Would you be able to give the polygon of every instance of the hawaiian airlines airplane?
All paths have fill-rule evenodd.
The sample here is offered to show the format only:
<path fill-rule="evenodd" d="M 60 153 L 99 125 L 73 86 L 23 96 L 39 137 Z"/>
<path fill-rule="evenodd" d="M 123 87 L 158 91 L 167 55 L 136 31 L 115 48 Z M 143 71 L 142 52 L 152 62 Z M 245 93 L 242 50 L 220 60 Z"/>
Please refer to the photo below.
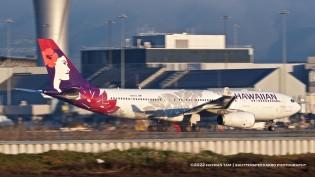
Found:
<path fill-rule="evenodd" d="M 42 93 L 69 103 L 78 107 L 94 112 L 122 118 L 137 119 L 157 119 L 178 122 L 188 119 L 193 124 L 200 120 L 202 113 L 216 115 L 218 124 L 240 128 L 254 128 L 259 125 L 259 122 L 272 122 L 273 120 L 290 116 L 296 113 L 300 110 L 300 106 L 290 97 L 279 93 L 269 92 L 247 91 L 232 91 L 227 88 L 221 93 L 209 90 L 177 90 L 155 89 L 101 89 L 93 86 L 84 79 L 72 63 L 59 48 L 53 40 L 49 39 L 38 39 L 39 45 L 45 65 L 47 69 L 50 81 L 50 89 L 39 91 Z M 266 128 L 273 130 L 272 123 Z"/>

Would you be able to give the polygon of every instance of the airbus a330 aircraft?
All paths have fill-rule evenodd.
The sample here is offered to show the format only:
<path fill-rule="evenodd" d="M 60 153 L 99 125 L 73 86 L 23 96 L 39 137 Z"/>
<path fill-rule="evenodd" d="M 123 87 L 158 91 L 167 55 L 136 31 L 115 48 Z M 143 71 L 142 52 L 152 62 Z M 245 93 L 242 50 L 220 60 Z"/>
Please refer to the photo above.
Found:
<path fill-rule="evenodd" d="M 46 90 L 41 90 L 42 93 L 69 103 L 87 110 L 116 117 L 134 119 L 157 119 L 171 121 L 178 121 L 189 120 L 194 124 L 200 120 L 200 115 L 207 113 L 217 116 L 217 122 L 222 125 L 240 128 L 254 128 L 260 122 L 265 121 L 269 122 L 273 120 L 290 116 L 296 113 L 300 110 L 300 106 L 290 97 L 279 93 L 269 92 L 247 91 L 231 91 L 227 89 L 222 93 L 206 90 L 177 90 L 155 89 L 100 89 L 89 84 L 80 74 L 72 63 L 59 48 L 53 40 L 49 39 L 38 39 L 39 44 L 43 59 L 46 66 L 50 80 L 50 89 Z M 272 124 L 267 128 L 273 129 Z"/>

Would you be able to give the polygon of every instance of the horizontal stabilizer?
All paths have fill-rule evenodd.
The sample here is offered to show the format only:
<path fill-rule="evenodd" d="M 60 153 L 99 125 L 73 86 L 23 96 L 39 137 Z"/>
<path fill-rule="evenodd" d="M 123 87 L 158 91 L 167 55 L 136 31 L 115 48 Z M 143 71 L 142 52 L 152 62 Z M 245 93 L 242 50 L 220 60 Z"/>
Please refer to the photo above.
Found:
<path fill-rule="evenodd" d="M 43 93 L 43 90 L 36 90 L 32 89 L 18 88 L 14 88 L 14 90 L 26 92 L 33 93 Z"/>
<path fill-rule="evenodd" d="M 36 90 L 32 89 L 18 88 L 14 88 L 14 90 L 26 92 L 31 93 L 40 93 L 43 98 L 50 98 L 51 100 L 52 97 L 47 95 L 43 93 L 43 90 Z"/>

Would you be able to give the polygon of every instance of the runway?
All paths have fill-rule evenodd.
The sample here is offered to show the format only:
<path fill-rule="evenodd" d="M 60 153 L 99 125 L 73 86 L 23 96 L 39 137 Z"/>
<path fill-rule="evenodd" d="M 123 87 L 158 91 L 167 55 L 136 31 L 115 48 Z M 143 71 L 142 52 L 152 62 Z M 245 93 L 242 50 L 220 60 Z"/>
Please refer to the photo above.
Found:
<path fill-rule="evenodd" d="M 283 137 L 281 138 L 290 137 L 315 137 L 315 130 L 279 130 L 271 132 L 269 131 L 238 130 L 230 130 L 222 132 L 214 131 L 190 132 L 140 132 L 124 130 L 108 131 L 86 131 L 66 132 L 56 131 L 15 131 L 4 131 L 0 132 L 0 141 L 25 141 L 30 140 L 34 141 L 43 140 L 41 141 L 50 140 L 88 140 L 127 139 L 166 139 L 189 138 L 237 138 L 241 139 L 256 138 L 264 138 Z"/>

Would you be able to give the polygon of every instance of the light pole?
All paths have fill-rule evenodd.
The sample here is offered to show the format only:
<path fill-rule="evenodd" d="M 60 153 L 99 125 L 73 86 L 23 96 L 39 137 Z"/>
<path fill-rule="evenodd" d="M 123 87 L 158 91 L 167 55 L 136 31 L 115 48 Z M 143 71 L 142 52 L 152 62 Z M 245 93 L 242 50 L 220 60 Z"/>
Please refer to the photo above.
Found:
<path fill-rule="evenodd" d="M 228 20 L 232 17 L 228 16 L 224 15 L 226 16 L 223 16 L 223 24 L 225 39 L 225 46 L 227 49 L 228 42 L 227 27 Z"/>
<path fill-rule="evenodd" d="M 107 34 L 108 39 L 107 40 L 107 44 L 109 48 L 112 48 L 112 25 L 115 24 L 115 21 L 111 20 L 107 20 L 105 23 L 105 25 L 109 26 L 108 27 Z"/>
<path fill-rule="evenodd" d="M 238 24 L 234 24 L 233 27 L 233 46 L 236 48 L 238 45 L 238 30 L 240 27 L 240 25 Z"/>
<path fill-rule="evenodd" d="M 128 17 L 127 15 L 123 14 L 117 17 L 117 18 L 121 20 L 121 88 L 125 88 L 125 47 L 124 43 L 125 37 L 125 24 L 126 20 Z"/>
<path fill-rule="evenodd" d="M 228 16 L 223 16 L 224 23 L 222 24 L 224 24 L 224 28 L 225 42 L 225 48 L 229 47 L 228 46 L 228 41 L 227 28 L 227 24 L 228 20 L 232 17 Z M 227 69 L 228 65 L 227 67 L 228 63 L 228 58 L 226 50 L 224 53 L 224 69 Z"/>
<path fill-rule="evenodd" d="M 223 17 L 223 27 L 225 39 L 224 43 L 225 47 L 224 51 L 223 49 L 224 55 L 223 53 L 224 61 L 224 70 L 227 69 L 227 65 L 228 59 L 227 52 L 225 51 L 227 47 L 228 40 L 227 33 L 227 23 L 230 18 L 231 17 L 226 15 L 224 16 Z M 221 76 L 221 72 L 222 71 L 218 70 L 217 77 L 217 86 L 218 88 L 222 87 L 221 82 L 222 78 Z"/>
<path fill-rule="evenodd" d="M 286 37 L 287 25 L 287 17 L 289 13 L 289 11 L 285 9 L 280 11 L 280 15 L 282 16 L 282 66 L 282 78 L 281 91 L 284 93 L 286 93 L 286 72 L 287 54 L 287 41 Z"/>
<path fill-rule="evenodd" d="M 108 20 L 105 22 L 106 23 L 104 24 L 108 26 L 107 35 L 108 39 L 107 44 L 109 49 L 108 52 L 108 64 L 111 65 L 112 63 L 112 47 L 113 49 L 112 42 L 112 25 L 116 22 L 112 20 Z"/>
<path fill-rule="evenodd" d="M 13 20 L 8 18 L 9 19 L 4 20 L 4 22 L 6 25 L 6 39 L 7 55 L 7 66 L 9 67 L 13 67 L 11 63 L 11 50 L 10 46 L 11 38 L 11 24 L 15 22 Z M 7 105 L 11 105 L 11 76 L 13 76 L 13 72 L 11 68 L 9 76 L 7 82 Z"/>
<path fill-rule="evenodd" d="M 282 17 L 282 62 L 285 63 L 286 63 L 287 59 L 287 53 L 286 34 L 287 28 L 286 30 L 287 25 L 286 18 L 288 16 L 289 12 L 288 10 L 282 10 L 281 9 L 280 14 Z"/>

